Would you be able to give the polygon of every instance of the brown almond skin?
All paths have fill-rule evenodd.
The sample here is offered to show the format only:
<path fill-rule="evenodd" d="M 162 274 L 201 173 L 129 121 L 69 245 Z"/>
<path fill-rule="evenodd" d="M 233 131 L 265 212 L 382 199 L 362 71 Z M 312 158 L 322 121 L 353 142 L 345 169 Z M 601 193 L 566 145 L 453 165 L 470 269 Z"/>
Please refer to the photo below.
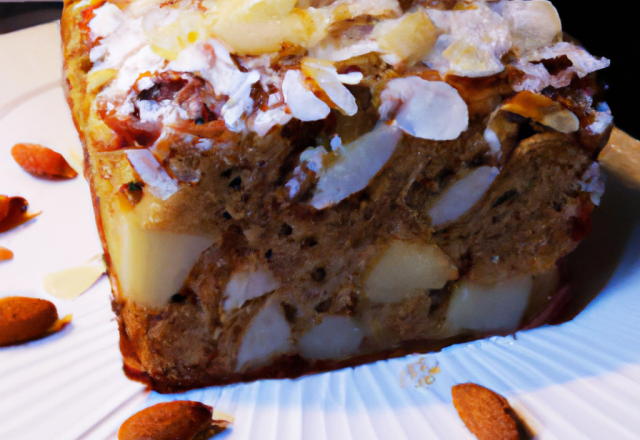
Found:
<path fill-rule="evenodd" d="M 12 345 L 18 343 L 40 338 L 48 333 L 48 329 L 58 320 L 58 316 L 56 308 L 54 304 L 46 300 L 24 297 L 7 297 L 0 300 L 0 346 Z"/>
<path fill-rule="evenodd" d="M 10 197 L 4 195 L 0 195 L 0 222 L 2 221 L 8 216 L 10 207 L 11 198 L 8 198 Z"/>
<path fill-rule="evenodd" d="M 26 171 L 30 174 L 36 177 L 42 177 L 52 179 L 71 179 L 76 177 L 77 173 L 67 162 L 62 155 L 46 147 L 36 144 L 19 143 L 12 148 L 11 153 L 15 161 Z"/>
<path fill-rule="evenodd" d="M 5 261 L 7 261 L 13 259 L 13 253 L 11 250 L 4 247 L 0 246 L 0 262 Z"/>
<path fill-rule="evenodd" d="M 172 401 L 151 406 L 133 415 L 122 424 L 118 432 L 118 440 L 192 440 L 201 432 L 211 427 L 213 411 L 212 407 L 193 401 Z"/>
<path fill-rule="evenodd" d="M 520 440 L 520 435 L 514 413 L 506 399 L 502 396 L 482 386 L 472 383 L 458 384 L 452 388 L 453 403 L 460 417 L 470 431 L 480 440 Z"/>
<path fill-rule="evenodd" d="M 29 221 L 41 213 L 37 213 L 33 214 L 28 212 L 28 203 L 23 197 L 9 197 L 0 195 L 0 233 L 8 231 Z"/>

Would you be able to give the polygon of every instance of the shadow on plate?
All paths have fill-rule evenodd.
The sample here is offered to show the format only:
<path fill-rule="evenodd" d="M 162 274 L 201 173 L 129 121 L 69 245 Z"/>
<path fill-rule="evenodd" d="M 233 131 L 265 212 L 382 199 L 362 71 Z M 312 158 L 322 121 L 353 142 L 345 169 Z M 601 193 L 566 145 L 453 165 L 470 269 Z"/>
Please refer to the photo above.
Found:
<path fill-rule="evenodd" d="M 571 319 L 581 312 L 603 290 L 619 267 L 623 256 L 637 260 L 631 253 L 637 254 L 640 249 L 635 249 L 627 245 L 634 230 L 640 223 L 640 192 L 625 187 L 618 179 L 608 177 L 605 194 L 602 198 L 601 205 L 594 210 L 592 217 L 593 224 L 591 233 L 567 259 L 568 271 L 571 275 L 573 284 L 577 293 L 574 301 L 567 313 L 567 319 Z"/>

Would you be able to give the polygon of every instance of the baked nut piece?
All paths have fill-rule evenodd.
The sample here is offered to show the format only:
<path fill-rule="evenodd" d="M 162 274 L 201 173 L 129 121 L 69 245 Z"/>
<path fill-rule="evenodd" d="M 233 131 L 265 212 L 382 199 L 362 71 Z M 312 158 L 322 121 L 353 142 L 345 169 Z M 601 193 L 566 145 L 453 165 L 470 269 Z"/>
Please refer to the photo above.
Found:
<path fill-rule="evenodd" d="M 592 73 L 608 65 L 608 60 L 595 58 L 575 43 L 564 41 L 557 11 L 548 1 L 276 0 L 73 0 L 65 2 L 62 30 L 69 103 L 86 152 L 86 175 L 91 185 L 97 221 L 109 267 L 126 371 L 161 392 L 268 377 L 290 377 L 438 347 L 458 341 L 515 331 L 546 308 L 561 283 L 556 264 L 588 234 L 591 212 L 604 189 L 596 157 L 609 136 L 613 121 Z"/>
<path fill-rule="evenodd" d="M 199 402 L 175 400 L 156 404 L 134 414 L 122 424 L 118 431 L 118 440 L 207 440 L 226 429 L 230 423 L 230 420 L 213 420 L 216 416 L 212 408 Z"/>
<path fill-rule="evenodd" d="M 472 383 L 465 383 L 452 386 L 452 398 L 455 409 L 467 428 L 480 440 L 524 440 L 533 438 L 531 431 L 512 408 L 506 398 L 485 387 Z"/>

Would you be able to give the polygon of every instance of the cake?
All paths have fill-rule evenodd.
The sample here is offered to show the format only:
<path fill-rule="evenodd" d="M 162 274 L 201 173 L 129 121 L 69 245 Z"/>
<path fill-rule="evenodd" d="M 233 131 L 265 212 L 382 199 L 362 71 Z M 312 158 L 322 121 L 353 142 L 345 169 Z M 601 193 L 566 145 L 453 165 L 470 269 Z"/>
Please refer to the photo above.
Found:
<path fill-rule="evenodd" d="M 566 296 L 561 261 L 590 231 L 590 215 L 604 189 L 597 157 L 612 129 L 612 118 L 593 73 L 609 65 L 609 60 L 595 57 L 563 33 L 557 12 L 549 1 L 412 0 L 66 0 L 61 25 L 68 100 L 85 152 L 85 167 L 109 272 L 126 373 L 162 392 L 265 378 L 293 377 L 441 347 L 550 321 Z"/>

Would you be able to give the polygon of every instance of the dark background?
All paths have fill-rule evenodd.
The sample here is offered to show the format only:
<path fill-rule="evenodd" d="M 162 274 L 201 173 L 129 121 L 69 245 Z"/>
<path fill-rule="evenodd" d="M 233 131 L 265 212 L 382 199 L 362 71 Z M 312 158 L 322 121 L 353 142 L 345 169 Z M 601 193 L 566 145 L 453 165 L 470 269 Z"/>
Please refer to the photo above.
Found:
<path fill-rule="evenodd" d="M 640 21 L 634 12 L 634 2 L 627 0 L 596 1 L 592 0 L 554 0 L 554 4 L 558 10 L 563 24 L 564 31 L 576 38 L 595 56 L 605 56 L 611 60 L 611 67 L 600 72 L 600 79 L 609 86 L 607 98 L 618 126 L 636 137 L 640 138 L 640 90 L 638 86 L 640 76 Z M 0 33 L 8 32 L 59 18 L 62 8 L 62 2 L 48 2 L 4 3 L 0 2 Z"/>
<path fill-rule="evenodd" d="M 563 24 L 563 30 L 579 40 L 592 55 L 605 56 L 611 60 L 610 67 L 599 72 L 599 78 L 609 86 L 607 100 L 611 108 L 617 126 L 638 138 L 640 138 L 640 64 L 640 47 L 640 22 L 633 6 L 635 2 L 624 0 L 595 1 L 591 0 L 552 0 L 558 11 Z"/>

